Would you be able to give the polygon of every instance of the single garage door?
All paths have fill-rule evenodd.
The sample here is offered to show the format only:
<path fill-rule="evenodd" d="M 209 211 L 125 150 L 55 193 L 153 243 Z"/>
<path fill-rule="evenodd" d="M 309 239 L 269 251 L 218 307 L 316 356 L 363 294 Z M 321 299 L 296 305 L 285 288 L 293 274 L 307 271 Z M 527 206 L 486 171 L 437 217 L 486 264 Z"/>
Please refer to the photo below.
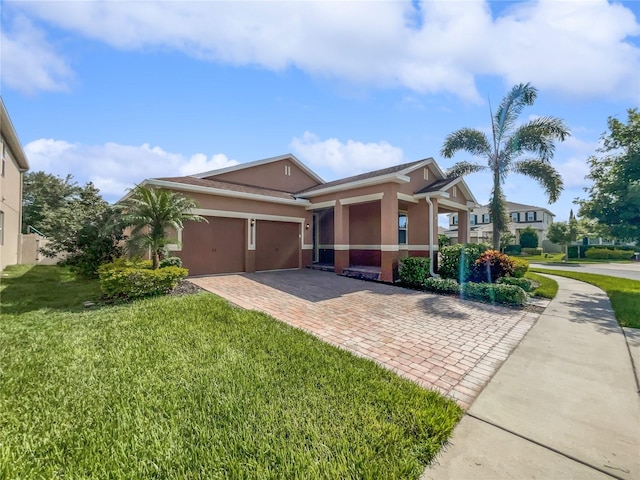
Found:
<path fill-rule="evenodd" d="M 186 222 L 182 235 L 182 251 L 177 253 L 182 259 L 184 267 L 189 269 L 190 275 L 198 275 L 241 272 L 245 271 L 246 219 L 215 217 L 205 217 L 209 223 L 201 222 Z"/>
<path fill-rule="evenodd" d="M 282 269 L 299 268 L 300 244 L 300 223 L 281 222 L 258 220 L 256 223 L 256 271 Z"/>

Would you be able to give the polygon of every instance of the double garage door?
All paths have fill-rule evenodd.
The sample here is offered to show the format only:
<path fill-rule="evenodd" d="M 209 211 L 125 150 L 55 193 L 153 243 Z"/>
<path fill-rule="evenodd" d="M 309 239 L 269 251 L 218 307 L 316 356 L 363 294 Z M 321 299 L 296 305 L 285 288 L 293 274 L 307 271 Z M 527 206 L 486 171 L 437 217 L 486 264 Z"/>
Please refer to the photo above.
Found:
<path fill-rule="evenodd" d="M 299 268 L 300 246 L 300 223 L 257 220 L 254 227 L 255 237 L 255 260 L 248 250 L 248 231 L 246 219 L 219 217 L 205 217 L 209 222 L 186 222 L 182 235 L 182 247 L 179 253 L 185 267 L 189 269 L 190 275 L 198 275 L 243 272 L 250 268 L 250 263 L 255 262 L 254 267 L 256 271 L 292 268 Z"/>

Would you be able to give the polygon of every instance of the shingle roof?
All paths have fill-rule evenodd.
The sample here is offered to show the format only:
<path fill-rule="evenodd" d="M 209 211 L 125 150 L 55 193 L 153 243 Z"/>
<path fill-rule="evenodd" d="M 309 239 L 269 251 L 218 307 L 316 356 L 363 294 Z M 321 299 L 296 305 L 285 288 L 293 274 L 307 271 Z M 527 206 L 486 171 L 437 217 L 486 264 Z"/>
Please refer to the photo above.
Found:
<path fill-rule="evenodd" d="M 289 193 L 275 190 L 238 184 L 213 180 L 201 179 L 189 176 L 183 177 L 173 177 L 157 178 L 156 180 L 178 183 L 189 185 L 211 188 L 233 191 L 237 192 L 253 194 L 295 200 L 295 196 Z"/>
<path fill-rule="evenodd" d="M 424 160 L 420 160 L 386 168 L 365 173 L 337 180 L 321 184 L 297 193 L 296 195 L 303 196 L 307 193 L 326 188 L 350 183 L 373 178 L 399 172 L 418 164 L 424 162 Z"/>
<path fill-rule="evenodd" d="M 433 192 L 440 191 L 448 185 L 452 183 L 456 179 L 450 178 L 438 180 L 415 192 L 415 194 L 419 194 Z"/>

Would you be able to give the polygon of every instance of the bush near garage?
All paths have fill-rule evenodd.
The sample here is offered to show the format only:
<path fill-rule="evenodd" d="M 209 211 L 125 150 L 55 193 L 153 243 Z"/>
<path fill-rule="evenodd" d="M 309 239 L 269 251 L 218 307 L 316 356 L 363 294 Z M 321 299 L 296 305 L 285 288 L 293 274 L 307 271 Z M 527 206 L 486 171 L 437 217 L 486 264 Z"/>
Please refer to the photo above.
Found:
<path fill-rule="evenodd" d="M 133 299 L 165 294 L 172 290 L 180 281 L 188 275 L 188 269 L 173 266 L 169 266 L 153 270 L 151 261 L 130 261 L 119 259 L 114 262 L 102 265 L 98 270 L 99 280 L 101 290 L 106 297 L 116 299 Z"/>
<path fill-rule="evenodd" d="M 431 292 L 442 294 L 458 294 L 460 291 L 460 286 L 457 281 L 453 279 L 430 277 L 425 280 L 424 285 L 424 289 Z"/>
<path fill-rule="evenodd" d="M 520 287 L 515 285 L 486 283 L 479 283 L 469 282 L 461 285 L 461 292 L 463 297 L 489 303 L 498 303 L 507 305 L 522 306 L 526 304 L 528 298 L 527 293 Z"/>
<path fill-rule="evenodd" d="M 508 256 L 496 250 L 486 250 L 475 262 L 471 270 L 471 279 L 475 282 L 484 282 L 495 283 L 499 278 L 507 276 L 513 276 L 515 269 L 514 261 Z"/>
<path fill-rule="evenodd" d="M 171 257 L 167 257 L 163 258 L 160 262 L 160 268 L 171 266 L 180 267 L 182 267 L 182 261 L 180 257 L 172 256 Z"/>
<path fill-rule="evenodd" d="M 478 244 L 469 243 L 465 244 L 461 244 L 445 247 L 440 250 L 440 258 L 439 273 L 442 277 L 456 280 L 462 282 L 468 281 L 471 275 L 473 266 L 478 258 L 490 247 L 486 244 Z"/>
<path fill-rule="evenodd" d="M 430 258 L 426 257 L 414 257 L 410 256 L 399 259 L 399 276 L 402 283 L 411 287 L 421 287 L 429 276 L 430 278 Z"/>

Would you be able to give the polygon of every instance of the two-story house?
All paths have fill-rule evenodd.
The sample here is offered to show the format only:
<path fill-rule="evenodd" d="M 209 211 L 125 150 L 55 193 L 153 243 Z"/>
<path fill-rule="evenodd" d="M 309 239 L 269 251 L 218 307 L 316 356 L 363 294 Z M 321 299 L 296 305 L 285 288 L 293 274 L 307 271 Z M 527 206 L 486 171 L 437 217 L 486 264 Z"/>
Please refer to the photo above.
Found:
<path fill-rule="evenodd" d="M 520 232 L 528 227 L 532 228 L 538 233 L 539 243 L 546 239 L 549 226 L 553 221 L 554 214 L 546 208 L 535 206 L 522 204 L 511 202 L 507 202 L 510 221 L 508 227 L 510 232 L 516 236 L 516 243 L 518 243 L 520 238 Z M 491 243 L 493 226 L 488 204 L 480 207 L 472 209 L 469 214 L 470 242 L 475 243 Z M 449 221 L 449 228 L 444 234 L 451 239 L 452 243 L 455 243 L 458 236 L 459 219 L 457 213 L 452 213 L 448 215 Z"/>
<path fill-rule="evenodd" d="M 0 97 L 0 148 L 1 154 L 0 187 L 0 270 L 4 270 L 6 266 L 20 263 L 21 243 L 22 204 L 22 194 L 23 176 L 29 167 L 27 158 L 23 150 L 2 99 Z"/>

